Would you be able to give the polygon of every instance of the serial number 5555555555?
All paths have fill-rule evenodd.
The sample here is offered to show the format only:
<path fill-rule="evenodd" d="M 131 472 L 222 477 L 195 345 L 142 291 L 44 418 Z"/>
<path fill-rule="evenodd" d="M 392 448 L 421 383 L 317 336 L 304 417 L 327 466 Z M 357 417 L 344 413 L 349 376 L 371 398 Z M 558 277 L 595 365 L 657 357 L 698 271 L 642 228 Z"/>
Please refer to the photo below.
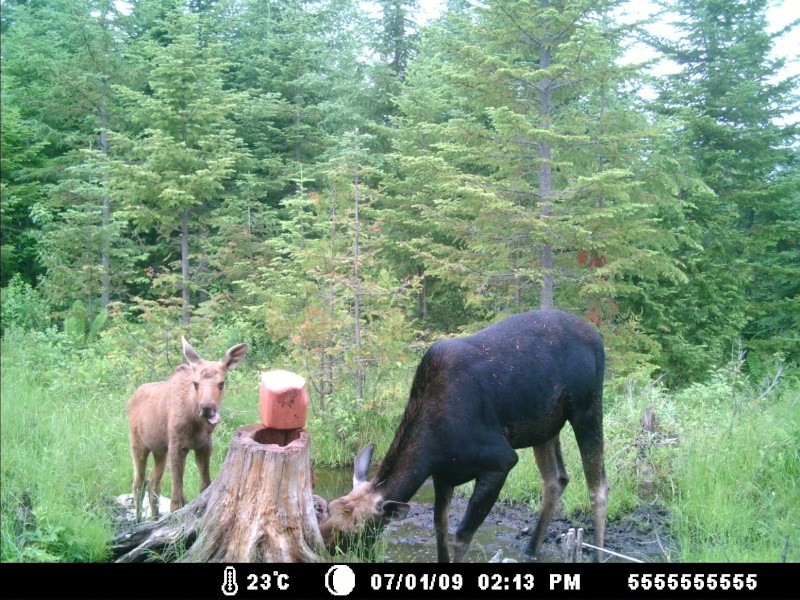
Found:
<path fill-rule="evenodd" d="M 645 574 L 630 574 L 628 578 L 628 586 L 630 590 L 697 590 L 755 590 L 757 586 L 757 574 L 722 574 L 716 573 L 686 574 L 643 573 Z"/>

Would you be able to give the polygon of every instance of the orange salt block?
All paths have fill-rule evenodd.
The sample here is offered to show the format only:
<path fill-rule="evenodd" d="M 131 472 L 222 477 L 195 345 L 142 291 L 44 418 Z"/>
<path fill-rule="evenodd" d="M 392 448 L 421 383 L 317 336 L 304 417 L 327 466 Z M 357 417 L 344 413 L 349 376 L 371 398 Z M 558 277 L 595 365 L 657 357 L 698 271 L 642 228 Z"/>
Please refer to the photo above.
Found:
<path fill-rule="evenodd" d="M 264 425 L 269 428 L 283 430 L 302 428 L 306 425 L 308 399 L 304 378 L 292 372 L 283 370 L 276 370 L 261 373 L 259 412 Z"/>

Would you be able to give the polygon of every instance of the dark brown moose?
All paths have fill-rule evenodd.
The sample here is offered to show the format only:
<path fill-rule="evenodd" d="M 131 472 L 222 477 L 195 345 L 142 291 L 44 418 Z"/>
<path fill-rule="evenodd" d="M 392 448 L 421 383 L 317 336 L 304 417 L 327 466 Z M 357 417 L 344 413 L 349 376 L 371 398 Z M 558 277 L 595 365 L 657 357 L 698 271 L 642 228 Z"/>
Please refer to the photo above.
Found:
<path fill-rule="evenodd" d="M 200 474 L 200 492 L 210 485 L 209 465 L 212 448 L 212 433 L 219 420 L 219 408 L 223 395 L 227 372 L 237 366 L 247 354 L 247 344 L 241 344 L 231 347 L 219 362 L 203 360 L 183 337 L 183 350 L 187 363 L 177 367 L 167 381 L 142 384 L 128 401 L 127 409 L 130 435 L 130 444 L 134 467 L 133 491 L 137 523 L 141 518 L 141 513 L 147 460 L 150 453 L 154 455 L 154 465 L 147 483 L 152 518 L 158 518 L 158 504 L 162 477 L 168 459 L 171 472 L 171 497 L 170 510 L 174 511 L 185 505 L 183 478 L 187 453 L 193 449 Z"/>
<path fill-rule="evenodd" d="M 407 503 L 428 477 L 432 477 L 435 491 L 434 518 L 439 562 L 448 562 L 448 510 L 455 486 L 475 480 L 474 490 L 453 540 L 454 562 L 462 562 L 475 532 L 493 506 L 510 470 L 519 461 L 515 449 L 532 447 L 545 486 L 537 524 L 525 552 L 534 558 L 539 553 L 554 510 L 569 480 L 561 452 L 559 433 L 568 420 L 572 425 L 581 455 L 593 512 L 595 545 L 603 547 L 608 486 L 604 467 L 602 398 L 605 356 L 602 338 L 592 326 L 572 314 L 556 310 L 540 310 L 514 315 L 475 334 L 436 342 L 428 349 L 416 371 L 405 412 L 388 451 L 374 478 L 367 480 L 374 446 L 366 445 L 355 460 L 353 490 L 347 495 L 328 503 L 329 518 L 320 525 L 328 549 L 347 548 L 356 536 L 363 535 L 362 542 L 369 545 L 378 531 L 390 520 L 404 518 L 410 508 Z"/>

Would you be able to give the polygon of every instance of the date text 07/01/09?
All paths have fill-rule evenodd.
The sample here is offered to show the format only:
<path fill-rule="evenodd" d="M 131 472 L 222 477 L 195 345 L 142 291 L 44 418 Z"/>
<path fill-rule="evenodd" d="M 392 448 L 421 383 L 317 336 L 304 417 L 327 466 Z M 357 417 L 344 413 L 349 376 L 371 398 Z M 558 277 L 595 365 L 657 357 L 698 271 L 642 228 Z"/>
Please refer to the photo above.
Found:
<path fill-rule="evenodd" d="M 464 589 L 464 576 L 460 574 L 435 573 L 415 574 L 375 573 L 370 576 L 370 587 L 375 591 L 430 591 L 434 590 L 443 591 L 449 590 L 458 591 Z M 519 573 L 512 575 L 495 574 L 478 574 L 477 579 L 477 585 L 480 590 L 503 591 L 526 591 L 533 590 L 535 586 L 535 576 L 530 573 Z M 548 581 L 550 590 L 580 590 L 580 574 L 549 574 Z"/>

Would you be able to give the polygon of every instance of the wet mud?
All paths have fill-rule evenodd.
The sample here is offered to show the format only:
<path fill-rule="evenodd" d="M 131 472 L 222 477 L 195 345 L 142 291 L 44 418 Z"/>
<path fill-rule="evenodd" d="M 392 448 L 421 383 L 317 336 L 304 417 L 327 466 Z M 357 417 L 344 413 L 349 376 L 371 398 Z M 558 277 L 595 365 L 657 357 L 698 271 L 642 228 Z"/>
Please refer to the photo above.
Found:
<path fill-rule="evenodd" d="M 605 547 L 625 556 L 646 562 L 674 562 L 677 556 L 676 547 L 669 529 L 669 515 L 661 505 L 642 501 L 640 507 L 606 524 Z M 467 562 L 488 562 L 500 552 L 500 558 L 520 562 L 530 562 L 524 552 L 537 520 L 536 507 L 499 500 L 476 533 L 466 558 Z M 385 558 L 387 562 L 437 562 L 435 534 L 433 522 L 433 487 L 430 479 L 412 499 L 409 514 L 404 520 L 390 523 L 384 532 Z M 584 542 L 593 543 L 593 522 L 591 514 L 567 516 L 557 512 L 550 525 L 537 562 L 564 562 L 561 536 L 571 528 L 584 527 Z M 348 493 L 352 485 L 352 470 L 324 470 L 317 472 L 317 486 L 315 492 L 330 500 Z M 468 498 L 457 491 L 450 506 L 449 528 L 452 554 L 452 537 L 465 511 Z M 606 556 L 604 562 L 629 562 L 618 557 Z M 594 560 L 589 549 L 584 551 L 584 562 Z"/>
<path fill-rule="evenodd" d="M 467 562 L 488 562 L 500 552 L 500 558 L 520 562 L 531 562 L 524 552 L 535 525 L 537 516 L 534 508 L 499 500 L 476 533 L 466 558 Z M 668 562 L 677 556 L 669 534 L 667 511 L 657 506 L 646 506 L 607 524 L 605 547 L 618 553 L 645 562 Z M 387 527 L 385 534 L 387 539 L 386 562 L 437 562 L 432 503 L 412 501 L 408 517 Z M 584 541 L 593 543 L 593 527 L 591 515 L 566 518 L 557 515 L 551 523 L 537 562 L 564 562 L 560 536 L 573 527 L 584 527 Z M 466 508 L 468 498 L 455 496 L 450 508 L 450 528 L 451 538 Z M 594 560 L 590 550 L 584 550 L 584 562 Z M 610 555 L 605 562 L 629 562 Z"/>

